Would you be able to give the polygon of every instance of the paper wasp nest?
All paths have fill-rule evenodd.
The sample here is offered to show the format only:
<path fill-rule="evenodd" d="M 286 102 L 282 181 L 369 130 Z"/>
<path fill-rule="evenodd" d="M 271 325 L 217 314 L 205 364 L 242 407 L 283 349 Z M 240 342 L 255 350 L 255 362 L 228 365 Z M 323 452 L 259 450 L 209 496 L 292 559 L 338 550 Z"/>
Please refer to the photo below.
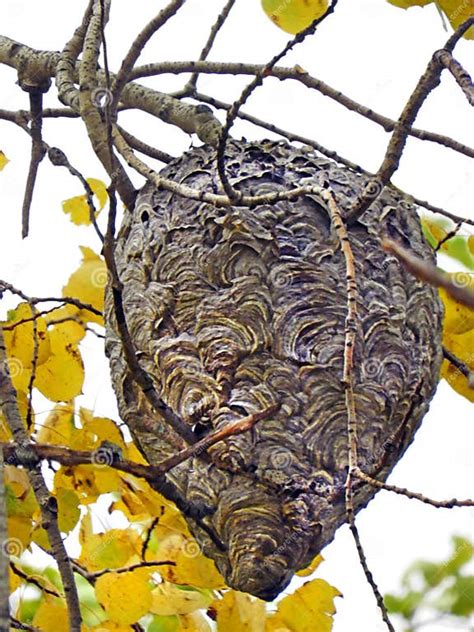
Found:
<path fill-rule="evenodd" d="M 295 571 L 308 565 L 345 521 L 344 490 L 348 459 L 347 418 L 342 376 L 347 293 L 345 263 L 325 205 L 314 196 L 248 208 L 219 208 L 147 186 L 139 193 L 134 212 L 126 215 L 118 237 L 116 259 L 123 290 L 124 312 L 140 365 L 150 375 L 161 398 L 196 438 L 277 403 L 281 407 L 247 432 L 221 442 L 171 470 L 168 476 L 190 508 L 203 509 L 203 518 L 186 518 L 205 555 L 212 558 L 230 586 L 270 601 L 289 583 Z M 436 387 L 441 359 L 441 306 L 436 291 L 413 277 L 380 247 L 380 237 L 386 234 L 430 261 L 433 255 L 423 238 L 416 210 L 392 189 L 386 190 L 348 233 L 356 264 L 361 329 L 357 333 L 354 374 L 360 469 L 384 481 L 413 438 Z M 226 166 L 233 187 L 250 195 L 290 189 L 305 183 L 330 184 L 344 213 L 363 187 L 368 177 L 283 142 L 232 142 L 228 142 Z M 129 372 L 116 326 L 110 289 L 106 294 L 107 350 L 120 411 L 147 460 L 154 465 L 186 444 L 151 407 Z M 214 150 L 206 146 L 192 150 L 163 169 L 163 175 L 199 190 L 220 193 Z M 355 510 L 362 508 L 375 494 L 374 488 L 355 482 Z"/>

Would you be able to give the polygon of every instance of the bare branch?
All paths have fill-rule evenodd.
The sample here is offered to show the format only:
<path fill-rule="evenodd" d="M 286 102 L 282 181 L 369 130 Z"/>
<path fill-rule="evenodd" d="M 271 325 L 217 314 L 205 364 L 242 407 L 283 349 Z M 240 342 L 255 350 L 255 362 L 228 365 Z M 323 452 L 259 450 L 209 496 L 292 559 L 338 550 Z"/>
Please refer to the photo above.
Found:
<path fill-rule="evenodd" d="M 118 130 L 131 148 L 144 154 L 151 158 L 158 160 L 167 164 L 176 158 L 167 153 L 157 149 L 151 146 L 139 139 L 123 128 L 121 126 L 117 125 Z"/>
<path fill-rule="evenodd" d="M 143 49 L 149 40 L 170 18 L 174 16 L 186 0 L 172 0 L 169 4 L 152 19 L 134 40 L 130 48 L 122 62 L 121 66 L 114 80 L 112 87 L 112 101 L 111 105 L 112 117 L 118 105 L 123 88 L 129 79 L 130 73 Z"/>
<path fill-rule="evenodd" d="M 474 106 L 474 87 L 470 75 L 454 57 L 450 51 L 443 49 L 435 53 L 438 62 L 443 66 L 450 71 L 461 89 L 464 93 L 470 105 Z"/>
<path fill-rule="evenodd" d="M 229 111 L 228 111 L 225 124 L 220 137 L 217 152 L 217 166 L 220 179 L 225 192 L 230 199 L 235 203 L 240 197 L 239 193 L 233 189 L 226 175 L 225 168 L 225 149 L 230 130 L 235 120 L 240 109 L 245 103 L 256 88 L 262 84 L 265 77 L 269 75 L 276 64 L 299 43 L 303 42 L 306 37 L 314 33 L 318 25 L 334 12 L 339 0 L 332 0 L 331 4 L 323 15 L 315 20 L 305 29 L 299 33 L 276 55 L 272 58 L 246 87 L 237 101 L 236 100 Z"/>
<path fill-rule="evenodd" d="M 369 476 L 358 468 L 356 468 L 354 472 L 354 476 L 379 489 L 383 489 L 406 497 L 410 499 L 415 499 L 437 508 L 446 508 L 450 509 L 454 507 L 469 507 L 474 506 L 474 500 L 467 499 L 465 500 L 452 499 L 444 501 L 438 501 L 425 496 L 425 495 L 411 491 L 407 489 L 381 482 Z"/>
<path fill-rule="evenodd" d="M 433 55 L 425 71 L 407 102 L 397 122 L 386 151 L 384 159 L 377 173 L 367 184 L 364 190 L 353 204 L 346 221 L 352 222 L 362 215 L 380 194 L 398 168 L 400 159 L 407 140 L 408 131 L 412 126 L 420 109 L 428 96 L 440 84 L 440 76 L 444 67 L 438 59 L 440 52 L 436 51 Z M 458 41 L 474 21 L 474 16 L 462 24 L 449 39 L 443 50 L 451 52 Z M 378 191 L 374 197 L 374 189 Z"/>
<path fill-rule="evenodd" d="M 474 308 L 474 291 L 469 288 L 470 278 L 469 274 L 464 272 L 458 272 L 450 275 L 440 270 L 432 264 L 414 255 L 408 250 L 393 240 L 386 238 L 381 242 L 384 249 L 394 255 L 404 266 L 411 274 L 435 287 L 442 287 L 455 300 L 471 308 Z"/>
<path fill-rule="evenodd" d="M 22 237 L 27 238 L 29 230 L 29 217 L 34 188 L 39 165 L 45 155 L 45 151 L 42 139 L 42 92 L 37 92 L 31 91 L 30 96 L 31 120 L 31 133 L 32 145 L 30 162 L 22 209 Z"/>
<path fill-rule="evenodd" d="M 354 538 L 361 565 L 381 611 L 382 617 L 390 632 L 396 632 L 390 620 L 381 594 L 369 568 L 356 525 L 353 501 L 353 478 L 358 465 L 357 421 L 354 392 L 353 367 L 356 336 L 360 328 L 360 323 L 357 308 L 358 291 L 355 268 L 355 261 L 348 234 L 333 192 L 328 187 L 323 197 L 326 202 L 331 218 L 332 225 L 337 235 L 345 262 L 346 270 L 347 313 L 345 327 L 344 357 L 342 383 L 345 389 L 345 399 L 347 415 L 348 457 L 348 469 L 345 487 L 345 505 L 349 526 Z"/>
<path fill-rule="evenodd" d="M 283 80 L 295 80 L 309 88 L 314 89 L 351 111 L 364 117 L 382 127 L 387 133 L 394 130 L 396 121 L 376 112 L 370 108 L 361 104 L 308 73 L 298 66 L 291 68 L 277 66 L 268 72 L 268 76 Z M 148 77 L 160 74 L 178 74 L 188 72 L 203 74 L 255 75 L 263 72 L 264 66 L 255 64 L 250 64 L 223 62 L 176 61 L 178 62 L 161 62 L 137 66 L 131 74 L 132 78 Z M 419 139 L 436 143 L 470 157 L 474 158 L 474 149 L 447 136 L 412 127 L 409 131 L 409 135 Z M 224 108 L 229 110 L 231 105 Z M 199 99 L 199 95 L 192 95 Z"/>
<path fill-rule="evenodd" d="M 235 0 L 227 0 L 227 1 L 213 26 L 210 31 L 208 39 L 199 56 L 199 61 L 203 61 L 206 60 L 211 50 L 217 36 L 222 27 L 227 19 L 229 14 L 235 3 Z M 183 93 L 188 94 L 194 94 L 197 82 L 200 73 L 195 71 L 190 78 L 183 90 Z"/>

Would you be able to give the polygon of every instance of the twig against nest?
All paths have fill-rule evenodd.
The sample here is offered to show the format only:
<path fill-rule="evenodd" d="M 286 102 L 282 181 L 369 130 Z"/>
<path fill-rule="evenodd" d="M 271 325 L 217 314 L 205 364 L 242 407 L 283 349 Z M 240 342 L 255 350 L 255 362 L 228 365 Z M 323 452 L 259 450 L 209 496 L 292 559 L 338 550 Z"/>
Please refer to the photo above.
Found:
<path fill-rule="evenodd" d="M 346 266 L 347 315 L 346 319 L 343 376 L 343 383 L 345 390 L 347 417 L 348 447 L 348 470 L 345 487 L 345 499 L 346 511 L 350 529 L 354 538 L 360 562 L 367 580 L 371 587 L 382 615 L 383 620 L 390 632 L 395 632 L 384 603 L 383 598 L 368 566 L 366 558 L 355 521 L 352 484 L 354 476 L 358 469 L 357 462 L 357 422 L 353 383 L 353 354 L 359 322 L 357 307 L 358 292 L 356 283 L 355 262 L 347 231 L 334 195 L 330 189 L 325 189 L 323 197 L 327 202 L 333 226 L 339 239 Z"/>
<path fill-rule="evenodd" d="M 391 239 L 386 238 L 382 240 L 382 246 L 386 251 L 391 253 L 402 263 L 405 268 L 415 276 L 435 287 L 441 287 L 455 300 L 471 308 L 474 308 L 474 292 L 468 286 L 470 278 L 468 273 L 461 272 L 450 275 L 440 270 L 432 264 L 416 256 L 410 251 Z"/>

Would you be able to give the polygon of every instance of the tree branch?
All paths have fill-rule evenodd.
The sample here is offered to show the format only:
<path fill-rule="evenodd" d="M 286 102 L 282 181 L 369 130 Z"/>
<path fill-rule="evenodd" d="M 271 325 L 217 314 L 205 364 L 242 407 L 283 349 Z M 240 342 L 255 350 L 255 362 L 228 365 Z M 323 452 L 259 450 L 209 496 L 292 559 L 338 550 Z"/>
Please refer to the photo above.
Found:
<path fill-rule="evenodd" d="M 199 61 L 203 61 L 206 60 L 211 50 L 217 36 L 222 27 L 227 19 L 229 14 L 235 3 L 235 0 L 227 0 L 227 1 L 217 19 L 211 29 L 206 43 L 199 56 Z M 197 81 L 199 76 L 199 72 L 195 70 L 183 90 L 183 94 L 190 94 L 194 95 L 196 88 Z"/>
<path fill-rule="evenodd" d="M 292 68 L 276 66 L 268 72 L 268 76 L 283 80 L 295 80 L 309 88 L 316 90 L 351 111 L 364 117 L 380 126 L 387 132 L 393 131 L 397 122 L 361 104 L 296 66 Z M 163 74 L 178 74 L 188 72 L 195 72 L 201 74 L 256 75 L 264 71 L 265 66 L 257 64 L 250 64 L 223 62 L 175 61 L 177 62 L 160 62 L 137 66 L 131 74 L 131 78 L 135 79 Z M 436 143 L 470 157 L 474 158 L 474 149 L 446 136 L 417 128 L 410 128 L 409 135 L 419 139 Z M 192 95 L 199 99 L 199 95 Z M 230 109 L 230 105 L 224 108 Z"/>
<path fill-rule="evenodd" d="M 464 272 L 453 273 L 449 275 L 432 264 L 416 256 L 410 251 L 391 239 L 385 238 L 382 242 L 383 248 L 397 258 L 408 271 L 418 278 L 426 282 L 435 287 L 442 287 L 455 300 L 469 307 L 474 309 L 474 291 L 469 288 L 470 278 L 469 274 Z"/>
<path fill-rule="evenodd" d="M 316 19 L 305 29 L 299 33 L 291 40 L 287 44 L 282 50 L 271 59 L 245 88 L 238 99 L 227 113 L 226 121 L 219 139 L 217 150 L 217 169 L 223 188 L 229 199 L 235 202 L 239 200 L 240 196 L 239 192 L 234 190 L 227 177 L 225 170 L 225 149 L 231 127 L 232 127 L 240 109 L 246 102 L 256 88 L 262 84 L 265 77 L 269 75 L 276 64 L 299 43 L 303 42 L 306 37 L 314 33 L 318 25 L 334 12 L 339 0 L 332 0 L 332 1 L 325 13 L 320 17 Z"/>
<path fill-rule="evenodd" d="M 79 605 L 79 599 L 69 558 L 60 533 L 57 521 L 57 502 L 50 494 L 41 473 L 41 464 L 35 452 L 31 448 L 29 437 L 24 427 L 17 403 L 17 395 L 12 383 L 9 370 L 2 328 L 0 325 L 0 402 L 3 412 L 12 432 L 14 440 L 17 446 L 17 454 L 22 465 L 28 469 L 28 475 L 40 507 L 43 526 L 47 532 L 50 541 L 52 554 L 57 563 L 61 578 L 68 608 L 69 626 L 71 632 L 80 632 L 81 624 L 81 615 Z"/>
<path fill-rule="evenodd" d="M 382 192 L 392 176 L 398 168 L 400 159 L 406 143 L 408 132 L 412 126 L 420 109 L 428 96 L 440 84 L 440 76 L 444 67 L 439 60 L 440 51 L 436 51 L 433 55 L 425 71 L 405 106 L 394 129 L 382 163 L 376 174 L 367 184 L 364 190 L 353 204 L 347 216 L 347 221 L 352 222 L 360 217 Z M 443 50 L 451 53 L 456 44 L 474 21 L 474 16 L 463 23 L 448 40 Z"/>
<path fill-rule="evenodd" d="M 358 468 L 357 421 L 353 381 L 353 369 L 356 335 L 360 330 L 360 323 L 357 308 L 357 301 L 359 297 L 356 280 L 355 261 L 348 234 L 333 192 L 328 187 L 324 195 L 329 211 L 333 227 L 339 240 L 346 267 L 346 278 L 347 312 L 345 328 L 344 359 L 342 381 L 345 391 L 345 397 L 347 416 L 348 456 L 348 469 L 345 486 L 345 506 L 350 529 L 354 538 L 360 562 L 368 582 L 371 587 L 384 622 L 390 632 L 396 632 L 391 622 L 381 594 L 369 568 L 355 521 L 355 516 L 353 502 L 353 479 Z"/>

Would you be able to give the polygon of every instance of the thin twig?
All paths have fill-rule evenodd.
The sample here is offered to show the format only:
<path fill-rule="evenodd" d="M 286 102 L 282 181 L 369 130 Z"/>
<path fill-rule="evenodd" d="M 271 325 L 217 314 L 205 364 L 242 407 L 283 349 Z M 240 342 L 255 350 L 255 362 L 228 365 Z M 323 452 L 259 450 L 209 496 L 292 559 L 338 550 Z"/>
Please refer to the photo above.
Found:
<path fill-rule="evenodd" d="M 214 44 L 217 35 L 227 19 L 229 14 L 235 3 L 235 0 L 227 0 L 227 1 L 217 19 L 211 29 L 206 43 L 199 56 L 199 61 L 203 61 L 206 60 Z M 199 72 L 194 72 L 182 91 L 186 94 L 192 94 L 195 92 L 197 81 L 199 76 Z"/>
<path fill-rule="evenodd" d="M 176 566 L 176 562 L 170 560 L 166 561 L 144 561 L 133 564 L 128 567 L 117 568 L 111 569 L 107 568 L 94 572 L 89 571 L 76 561 L 72 561 L 72 565 L 75 571 L 92 584 L 94 584 L 97 579 L 106 574 L 112 572 L 118 574 L 122 574 L 143 568 L 150 568 L 164 566 Z"/>
<path fill-rule="evenodd" d="M 83 302 L 78 299 L 71 297 L 32 297 L 28 296 L 23 292 L 6 281 L 0 280 L 0 293 L 4 291 L 8 291 L 18 296 L 30 304 L 35 305 L 39 303 L 52 302 L 56 302 L 64 304 L 70 304 L 75 306 L 81 310 L 86 310 L 96 315 L 101 317 L 103 316 L 102 312 L 90 304 Z"/>
<path fill-rule="evenodd" d="M 437 243 L 435 248 L 434 249 L 435 252 L 439 252 L 439 251 L 444 244 L 457 235 L 460 229 L 462 228 L 463 223 L 462 219 L 456 223 L 456 225 L 451 231 L 447 232 L 445 236 Z"/>
<path fill-rule="evenodd" d="M 5 468 L 3 452 L 0 449 L 0 630 L 8 630 L 9 612 L 9 596 L 10 592 L 9 585 L 9 573 L 7 552 L 8 546 L 7 513 L 5 480 L 4 476 Z"/>
<path fill-rule="evenodd" d="M 244 433 L 249 430 L 259 421 L 266 418 L 271 415 L 279 409 L 279 404 L 275 404 L 261 411 L 249 415 L 243 418 L 209 434 L 205 437 L 191 446 L 166 459 L 156 466 L 158 473 L 166 473 L 181 463 L 190 458 L 201 454 L 213 445 L 231 436 Z"/>
<path fill-rule="evenodd" d="M 89 210 L 89 218 L 99 239 L 103 244 L 104 238 L 96 220 L 97 211 L 96 211 L 93 198 L 94 194 L 89 184 L 82 174 L 74 167 L 71 164 L 63 151 L 56 147 L 51 147 L 48 151 L 48 156 L 53 165 L 65 167 L 73 176 L 78 178 L 85 190 L 86 198 Z"/>
<path fill-rule="evenodd" d="M 20 568 L 12 562 L 10 562 L 10 567 L 13 573 L 26 582 L 35 586 L 41 590 L 41 591 L 56 597 L 61 597 L 61 594 L 57 590 L 48 588 L 42 585 L 37 576 L 32 576 L 27 573 Z"/>
<path fill-rule="evenodd" d="M 457 60 L 453 56 L 451 52 L 447 50 L 440 50 L 435 54 L 439 63 L 449 70 L 464 93 L 470 105 L 474 106 L 474 86 L 471 78 L 469 74 Z"/>
<path fill-rule="evenodd" d="M 38 324 L 37 319 L 34 319 L 32 324 L 33 332 L 33 353 L 31 363 L 31 373 L 29 379 L 27 391 L 28 395 L 26 419 L 26 425 L 28 430 L 30 430 L 33 424 L 33 390 L 38 360 L 39 347 Z M 35 307 L 30 304 L 30 308 L 34 316 L 35 311 Z"/>
<path fill-rule="evenodd" d="M 390 179 L 397 169 L 407 140 L 408 134 L 422 106 L 429 95 L 440 83 L 440 76 L 444 67 L 438 59 L 440 52 L 436 51 L 433 55 L 426 69 L 406 104 L 397 122 L 387 147 L 383 161 L 375 176 L 368 182 L 365 188 L 354 202 L 347 216 L 347 220 L 350 224 L 361 216 L 382 192 L 385 186 L 389 183 Z M 443 50 L 451 53 L 456 44 L 474 21 L 474 16 L 464 22 L 447 41 Z"/>
<path fill-rule="evenodd" d="M 373 478 L 362 471 L 357 467 L 353 473 L 354 476 L 374 487 L 395 493 L 406 497 L 410 499 L 414 499 L 437 508 L 445 508 L 449 509 L 455 507 L 470 507 L 474 506 L 474 500 L 469 499 L 461 500 L 454 498 L 443 501 L 438 501 L 430 498 L 420 493 L 410 491 L 408 489 L 384 483 Z"/>
<path fill-rule="evenodd" d="M 474 372 L 470 370 L 470 367 L 462 361 L 454 354 L 450 350 L 443 346 L 443 354 L 444 358 L 450 362 L 467 380 L 470 387 L 474 389 Z"/>
<path fill-rule="evenodd" d="M 342 381 L 345 391 L 345 399 L 347 415 L 348 455 L 348 469 L 345 487 L 345 503 L 347 516 L 350 529 L 353 535 L 361 564 L 368 582 L 371 587 L 384 622 L 390 632 L 396 632 L 390 620 L 381 594 L 368 566 L 365 554 L 355 522 L 355 515 L 353 503 L 353 478 L 358 466 L 357 421 L 354 392 L 353 367 L 356 335 L 360 328 L 359 318 L 357 308 L 358 291 L 356 282 L 355 261 L 348 234 L 333 192 L 328 187 L 324 197 L 327 203 L 334 229 L 338 237 L 345 262 L 347 305 L 347 312 L 345 328 L 344 360 Z"/>
<path fill-rule="evenodd" d="M 125 85 L 129 80 L 130 73 L 147 42 L 169 19 L 175 15 L 186 0 L 171 0 L 168 5 L 155 16 L 145 27 L 134 40 L 129 50 L 123 60 L 120 68 L 112 84 L 112 91 L 111 112 L 113 117 L 119 102 L 122 91 Z"/>
<path fill-rule="evenodd" d="M 391 239 L 385 238 L 382 242 L 383 248 L 398 259 L 408 271 L 418 278 L 426 282 L 435 287 L 441 287 L 455 300 L 471 308 L 474 308 L 474 291 L 469 288 L 471 280 L 469 273 L 465 272 L 457 272 L 449 274 L 439 269 L 430 262 L 426 261 L 415 255 L 410 251 Z"/>
<path fill-rule="evenodd" d="M 45 154 L 42 138 L 42 107 L 43 95 L 41 90 L 30 92 L 31 126 L 31 138 L 32 142 L 30 162 L 22 208 L 22 237 L 27 238 L 29 231 L 29 225 L 30 211 L 37 174 L 39 165 Z"/>
<path fill-rule="evenodd" d="M 10 617 L 10 625 L 13 629 L 24 630 L 28 632 L 40 632 L 42 631 L 38 628 L 22 622 L 17 619 L 14 617 Z"/>
<path fill-rule="evenodd" d="M 175 157 L 167 153 L 155 148 L 139 139 L 123 128 L 121 126 L 117 125 L 118 130 L 126 141 L 132 148 L 141 153 L 146 155 L 151 158 L 158 160 L 164 163 L 168 163 L 175 159 Z"/>
<path fill-rule="evenodd" d="M 323 15 L 316 19 L 305 29 L 299 33 L 291 40 L 287 44 L 283 49 L 270 60 L 246 87 L 242 92 L 238 100 L 234 102 L 227 114 L 226 120 L 220 136 L 217 151 L 217 168 L 220 179 L 225 192 L 232 201 L 238 200 L 240 196 L 231 185 L 227 177 L 225 169 L 225 150 L 230 130 L 235 120 L 240 109 L 246 102 L 256 88 L 262 84 L 265 77 L 269 75 L 274 66 L 289 52 L 297 45 L 302 42 L 308 36 L 314 33 L 318 25 L 329 17 L 334 12 L 339 0 L 333 0 Z"/>

